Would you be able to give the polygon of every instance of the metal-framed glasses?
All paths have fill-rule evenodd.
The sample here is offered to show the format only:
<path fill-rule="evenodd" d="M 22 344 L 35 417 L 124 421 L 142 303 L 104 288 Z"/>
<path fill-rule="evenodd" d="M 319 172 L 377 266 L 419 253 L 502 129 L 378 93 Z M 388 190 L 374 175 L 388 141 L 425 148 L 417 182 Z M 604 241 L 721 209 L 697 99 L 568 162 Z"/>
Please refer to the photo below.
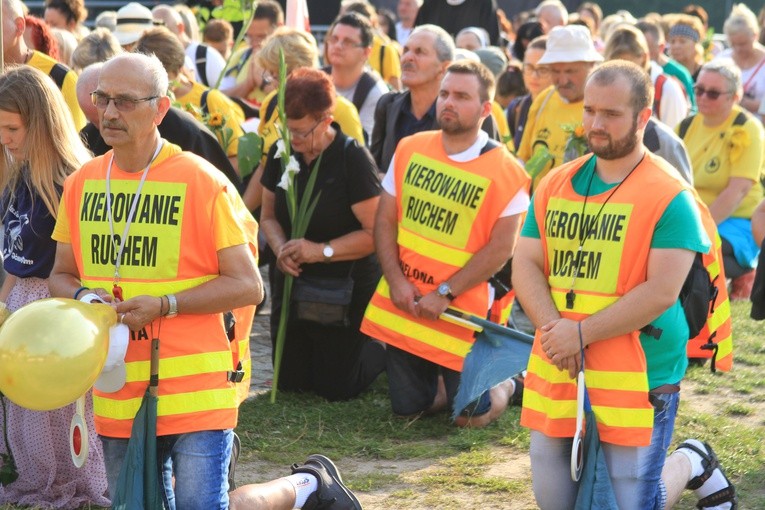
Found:
<path fill-rule="evenodd" d="M 550 75 L 550 68 L 545 66 L 536 66 L 532 64 L 524 63 L 522 69 L 524 74 L 529 75 L 535 74 L 539 77 L 545 78 Z"/>
<path fill-rule="evenodd" d="M 111 101 L 119 112 L 129 112 L 134 110 L 139 103 L 150 101 L 158 98 L 159 96 L 154 96 L 142 98 L 116 97 L 111 97 L 96 91 L 91 93 L 92 103 L 96 108 L 106 110 Z"/>
<path fill-rule="evenodd" d="M 297 132 L 290 128 L 287 128 L 291 135 L 293 139 L 300 139 L 304 140 L 311 136 L 315 130 L 327 117 L 321 119 L 309 130 L 305 132 Z"/>

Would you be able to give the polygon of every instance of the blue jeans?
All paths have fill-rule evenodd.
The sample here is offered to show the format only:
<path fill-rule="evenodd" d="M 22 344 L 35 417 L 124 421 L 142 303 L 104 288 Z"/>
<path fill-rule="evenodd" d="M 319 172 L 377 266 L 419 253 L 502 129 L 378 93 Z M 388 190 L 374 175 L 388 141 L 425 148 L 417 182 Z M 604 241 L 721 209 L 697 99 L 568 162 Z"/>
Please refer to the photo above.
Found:
<path fill-rule="evenodd" d="M 650 446 L 635 448 L 602 443 L 603 449 L 617 502 L 620 510 L 640 510 L 663 509 L 667 497 L 661 475 L 672 436 L 679 400 L 679 393 L 657 395 L 654 404 L 654 425 L 652 438 Z M 572 438 L 552 438 L 532 429 L 530 451 L 533 489 L 537 503 L 542 510 L 568 510 L 573 509 L 579 485 L 570 478 L 570 459 Z"/>
<path fill-rule="evenodd" d="M 167 510 L 183 509 L 198 510 L 227 509 L 229 504 L 228 493 L 228 468 L 233 442 L 233 429 L 227 429 L 163 436 L 157 437 L 157 455 L 158 459 L 157 476 L 164 489 L 164 505 Z M 127 449 L 128 439 L 100 436 L 103 446 L 109 491 L 110 495 L 114 493 Z"/>

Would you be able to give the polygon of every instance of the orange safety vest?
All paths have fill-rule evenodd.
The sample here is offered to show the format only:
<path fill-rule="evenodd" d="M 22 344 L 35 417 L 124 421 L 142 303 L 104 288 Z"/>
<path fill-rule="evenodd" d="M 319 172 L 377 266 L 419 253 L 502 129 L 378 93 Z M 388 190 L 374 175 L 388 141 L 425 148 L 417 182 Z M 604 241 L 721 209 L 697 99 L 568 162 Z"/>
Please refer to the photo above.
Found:
<path fill-rule="evenodd" d="M 697 193 L 693 190 L 695 200 L 700 212 L 705 231 L 712 242 L 712 246 L 707 254 L 702 254 L 702 261 L 717 290 L 717 297 L 711 305 L 706 323 L 697 336 L 689 341 L 687 348 L 687 357 L 692 358 L 711 358 L 715 355 L 715 368 L 727 372 L 732 368 L 733 356 L 732 325 L 729 297 L 723 263 L 721 239 L 718 233 L 716 224 L 707 207 Z"/>
<path fill-rule="evenodd" d="M 125 360 L 128 381 L 122 389 L 113 393 L 93 392 L 95 422 L 97 433 L 111 437 L 130 438 L 132 423 L 148 384 L 149 375 L 150 341 L 153 334 L 160 339 L 159 393 L 157 435 L 165 435 L 236 427 L 238 403 L 236 384 L 229 382 L 228 374 L 249 351 L 248 345 L 231 344 L 226 336 L 221 313 L 213 314 L 184 314 L 172 319 L 156 320 L 139 332 L 132 332 Z M 134 220 L 131 224 L 120 267 L 121 285 L 125 299 L 139 295 L 160 296 L 189 289 L 216 278 L 219 273 L 212 219 L 216 201 L 227 195 L 252 252 L 257 255 L 257 224 L 240 211 L 244 206 L 237 194 L 210 164 L 190 153 L 178 152 L 152 166 L 147 174 Z M 106 208 L 106 172 L 112 152 L 89 162 L 66 180 L 64 198 L 74 256 L 84 286 L 111 288 L 118 246 L 112 245 Z M 120 237 L 141 175 L 118 172 L 114 168 L 110 182 L 115 236 Z"/>
<path fill-rule="evenodd" d="M 419 133 L 399 141 L 395 156 L 395 181 L 397 202 L 399 259 L 403 272 L 424 296 L 465 266 L 472 256 L 488 244 L 493 227 L 510 200 L 522 189 L 528 189 L 529 178 L 508 152 L 498 145 L 470 162 L 456 163 L 450 160 L 444 150 L 440 130 Z M 366 311 L 361 330 L 368 335 L 450 369 L 461 371 L 464 359 L 474 340 L 472 330 L 442 320 L 432 321 L 414 317 L 398 309 L 390 299 L 388 283 L 383 276 Z M 485 318 L 488 308 L 488 284 L 484 282 L 462 293 L 453 302 L 451 306 Z"/>
<path fill-rule="evenodd" d="M 555 305 L 563 318 L 579 321 L 608 307 L 636 286 L 646 281 L 650 234 L 673 198 L 684 189 L 684 185 L 649 154 L 600 210 L 612 190 L 588 198 L 584 221 L 591 225 L 591 233 L 579 252 L 583 197 L 574 191 L 570 180 L 591 156 L 586 156 L 563 165 L 546 178 L 535 193 L 534 206 L 544 253 L 544 269 Z M 585 375 L 588 391 L 601 439 L 606 442 L 626 446 L 645 446 L 650 444 L 654 417 L 653 409 L 648 399 L 648 384 L 646 362 L 638 331 L 630 333 L 589 345 L 585 353 Z M 527 370 L 521 424 L 552 437 L 573 437 L 576 423 L 576 381 L 553 365 L 541 347 L 540 334 L 537 330 Z M 573 284 L 576 296 L 573 308 L 567 309 L 566 294 Z"/>

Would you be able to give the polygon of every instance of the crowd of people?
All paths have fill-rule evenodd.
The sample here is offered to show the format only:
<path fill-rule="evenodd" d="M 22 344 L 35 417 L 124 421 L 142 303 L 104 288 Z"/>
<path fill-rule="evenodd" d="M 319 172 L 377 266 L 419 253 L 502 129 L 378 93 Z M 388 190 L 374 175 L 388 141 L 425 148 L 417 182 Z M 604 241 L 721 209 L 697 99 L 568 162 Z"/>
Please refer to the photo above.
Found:
<path fill-rule="evenodd" d="M 46 0 L 43 19 L 30 15 L 21 0 L 1 0 L 4 70 L 0 78 L 0 173 L 4 274 L 0 299 L 12 311 L 36 299 L 97 294 L 132 331 L 120 384 L 86 394 L 90 450 L 82 469 L 71 465 L 68 432 L 75 405 L 40 413 L 6 402 L 4 452 L 14 456 L 19 479 L 0 488 L 0 503 L 66 508 L 109 504 L 116 494 L 136 413 L 150 381 L 159 384 L 157 474 L 165 508 L 362 508 L 330 459 L 315 453 L 283 479 L 237 487 L 233 475 L 240 444 L 236 433 L 238 407 L 247 395 L 250 332 L 256 308 L 270 288 L 272 345 L 284 338 L 278 390 L 314 393 L 330 401 L 354 399 L 386 372 L 392 413 L 409 418 L 451 410 L 476 331 L 443 316 L 451 307 L 534 335 L 528 369 L 485 391 L 455 417 L 457 427 L 483 427 L 497 420 L 510 405 L 522 406 L 520 424 L 530 429 L 533 492 L 542 509 L 574 508 L 581 485 L 570 475 L 570 454 L 577 426 L 578 394 L 587 393 L 603 443 L 615 508 L 671 508 L 686 488 L 695 491 L 700 509 L 736 509 L 737 495 L 709 443 L 672 438 L 682 379 L 690 362 L 731 370 L 732 340 L 729 300 L 765 302 L 757 264 L 765 232 L 764 160 L 765 156 L 765 16 L 737 3 L 722 24 L 725 38 L 712 38 L 705 9 L 691 4 L 677 13 L 649 13 L 638 20 L 627 10 L 605 16 L 596 2 L 584 2 L 572 13 L 558 0 L 542 0 L 535 9 L 509 18 L 490 0 L 399 0 L 396 14 L 364 0 L 345 0 L 320 42 L 306 28 L 286 26 L 281 4 L 259 0 L 237 47 L 235 27 L 220 17 L 199 22 L 187 6 L 129 4 L 98 15 L 89 31 L 84 0 Z M 698 326 L 679 297 L 699 264 L 715 289 Z M 306 226 L 293 225 L 297 204 L 313 203 Z M 241 156 L 254 133 L 262 149 L 255 161 Z M 159 348 L 159 377 L 149 372 L 149 360 Z M 261 281 L 259 267 L 268 264 L 268 286 Z"/>

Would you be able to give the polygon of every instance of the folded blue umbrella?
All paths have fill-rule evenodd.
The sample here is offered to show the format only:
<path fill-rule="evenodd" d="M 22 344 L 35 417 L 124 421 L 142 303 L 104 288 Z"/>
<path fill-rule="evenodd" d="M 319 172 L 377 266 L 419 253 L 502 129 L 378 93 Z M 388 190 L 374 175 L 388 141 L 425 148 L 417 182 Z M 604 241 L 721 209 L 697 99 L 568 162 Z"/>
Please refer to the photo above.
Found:
<path fill-rule="evenodd" d="M 453 420 L 471 403 L 476 400 L 486 391 L 524 370 L 527 366 L 533 342 L 533 337 L 522 332 L 496 324 L 486 319 L 452 309 L 447 309 L 445 315 L 468 321 L 480 329 L 476 336 L 474 344 L 465 358 L 459 387 L 453 403 Z"/>

